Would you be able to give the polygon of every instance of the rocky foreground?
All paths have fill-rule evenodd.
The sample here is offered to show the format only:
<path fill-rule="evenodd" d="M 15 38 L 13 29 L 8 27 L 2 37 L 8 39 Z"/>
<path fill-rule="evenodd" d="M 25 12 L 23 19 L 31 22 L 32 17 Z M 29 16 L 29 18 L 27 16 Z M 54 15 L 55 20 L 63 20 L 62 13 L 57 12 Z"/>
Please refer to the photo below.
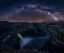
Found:
<path fill-rule="evenodd" d="M 60 52 L 60 49 L 59 49 L 54 46 L 52 46 L 51 41 L 50 39 L 47 43 L 46 41 L 46 43 L 44 47 L 45 48 L 39 49 L 41 50 L 33 49 L 34 50 L 26 49 L 22 49 L 24 50 L 19 49 L 18 42 L 18 38 L 16 34 L 11 34 L 10 38 L 4 43 L 5 42 L 1 42 L 0 47 L 0 53 L 63 53 L 62 47 Z M 58 50 L 57 51 L 57 49 L 58 49 Z"/>
<path fill-rule="evenodd" d="M 6 27 L 6 24 L 3 24 L 2 26 L 0 26 L 0 53 L 64 53 L 64 45 L 61 44 L 61 42 L 64 42 L 64 30 L 61 30 L 61 29 L 64 29 L 64 25 L 63 25 L 64 22 L 62 24 L 59 25 L 59 23 L 57 23 L 57 24 L 56 23 L 45 24 L 45 28 L 47 28 L 49 31 L 51 31 L 52 35 L 53 36 L 52 39 L 50 39 L 49 41 L 47 41 L 43 48 L 41 49 L 40 50 L 34 49 L 32 50 L 27 49 L 25 50 L 24 48 L 23 50 L 19 49 L 19 46 L 18 45 L 19 45 L 18 38 L 16 34 L 18 31 L 21 35 L 23 30 L 24 31 L 25 29 L 29 29 L 30 26 L 26 28 L 26 27 L 23 26 L 21 23 L 19 25 L 16 23 L 15 25 L 12 23 L 12 24 L 9 23 L 10 25 L 8 26 L 8 23 Z M 2 42 L 2 40 L 6 35 L 10 34 L 10 38 L 8 38 L 6 42 Z M 42 34 L 41 32 L 38 31 L 39 32 L 38 34 L 40 34 L 41 35 Z M 57 41 L 57 39 L 60 40 L 60 42 L 59 41 Z M 32 24 L 31 24 L 31 27 L 32 27 Z M 24 35 L 25 35 L 25 32 L 24 32 Z M 22 25 L 23 27 L 21 27 Z M 26 26 L 27 26 L 25 23 Z M 45 33 L 42 33 L 45 34 Z M 5 25 L 3 26 L 3 25 Z M 11 27 L 10 26 L 11 25 Z M 63 26 L 61 27 L 61 26 Z M 25 27 L 23 28 L 23 27 Z M 9 31 L 9 30 L 11 30 Z M 60 38 L 60 37 L 62 37 Z M 29 24 L 28 24 L 29 25 Z M 56 25 L 55 25 L 56 24 Z M 19 26 L 20 25 L 20 26 Z M 25 29 L 24 28 L 25 28 Z M 28 31 L 27 31 L 28 32 Z M 31 32 L 31 31 L 30 31 Z"/>

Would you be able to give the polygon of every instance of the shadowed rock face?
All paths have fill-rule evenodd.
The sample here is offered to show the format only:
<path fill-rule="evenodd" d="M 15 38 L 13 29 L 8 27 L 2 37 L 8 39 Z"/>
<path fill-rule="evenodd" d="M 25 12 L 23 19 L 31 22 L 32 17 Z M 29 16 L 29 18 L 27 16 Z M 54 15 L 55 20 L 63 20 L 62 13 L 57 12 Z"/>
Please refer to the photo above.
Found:
<path fill-rule="evenodd" d="M 35 28 L 37 27 L 31 29 L 24 31 L 23 30 L 23 35 L 21 36 L 24 36 L 28 34 L 28 35 L 36 37 L 41 37 L 46 35 L 46 33 L 44 29 L 40 29 L 39 27 Z"/>

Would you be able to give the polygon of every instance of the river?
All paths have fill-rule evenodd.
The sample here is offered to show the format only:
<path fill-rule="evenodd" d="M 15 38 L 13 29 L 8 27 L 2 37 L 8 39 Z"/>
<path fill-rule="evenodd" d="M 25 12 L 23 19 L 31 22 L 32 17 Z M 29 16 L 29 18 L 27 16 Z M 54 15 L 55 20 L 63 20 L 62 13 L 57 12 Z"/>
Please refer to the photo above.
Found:
<path fill-rule="evenodd" d="M 18 34 L 20 45 L 20 49 L 39 49 L 43 48 L 43 47 L 47 41 L 51 39 L 52 37 L 51 33 L 50 32 L 45 30 L 46 34 L 45 36 L 39 37 L 33 37 L 29 35 L 28 34 L 23 37 L 22 36 L 22 35 L 18 33 L 17 36 Z M 20 37 L 21 37 L 21 38 L 20 39 Z"/>

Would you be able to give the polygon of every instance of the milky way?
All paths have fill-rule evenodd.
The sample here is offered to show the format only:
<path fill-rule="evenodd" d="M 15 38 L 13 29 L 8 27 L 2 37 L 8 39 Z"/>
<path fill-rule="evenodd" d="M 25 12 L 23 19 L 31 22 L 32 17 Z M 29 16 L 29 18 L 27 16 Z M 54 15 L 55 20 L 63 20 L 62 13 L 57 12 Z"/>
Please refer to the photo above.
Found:
<path fill-rule="evenodd" d="M 62 20 L 62 16 L 60 12 L 56 11 L 53 11 L 56 9 L 54 7 L 46 6 L 39 4 L 26 4 L 24 5 L 20 4 L 19 6 L 15 6 L 11 8 L 10 8 L 5 12 L 3 13 L 5 14 L 0 15 L 0 20 L 3 21 L 17 22 L 36 22 L 49 21 L 58 21 Z M 10 10 L 9 11 L 9 9 L 10 9 Z"/>

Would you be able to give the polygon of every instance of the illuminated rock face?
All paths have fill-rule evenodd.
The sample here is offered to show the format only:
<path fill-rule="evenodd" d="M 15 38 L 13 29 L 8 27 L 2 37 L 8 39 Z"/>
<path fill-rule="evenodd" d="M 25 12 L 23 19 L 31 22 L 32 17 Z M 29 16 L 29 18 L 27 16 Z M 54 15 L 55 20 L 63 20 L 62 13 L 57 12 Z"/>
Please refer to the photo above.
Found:
<path fill-rule="evenodd" d="M 57 39 L 55 40 L 62 45 L 64 45 L 64 42 Z"/>
<path fill-rule="evenodd" d="M 6 42 L 10 37 L 10 35 L 8 35 L 2 39 L 2 42 Z"/>

